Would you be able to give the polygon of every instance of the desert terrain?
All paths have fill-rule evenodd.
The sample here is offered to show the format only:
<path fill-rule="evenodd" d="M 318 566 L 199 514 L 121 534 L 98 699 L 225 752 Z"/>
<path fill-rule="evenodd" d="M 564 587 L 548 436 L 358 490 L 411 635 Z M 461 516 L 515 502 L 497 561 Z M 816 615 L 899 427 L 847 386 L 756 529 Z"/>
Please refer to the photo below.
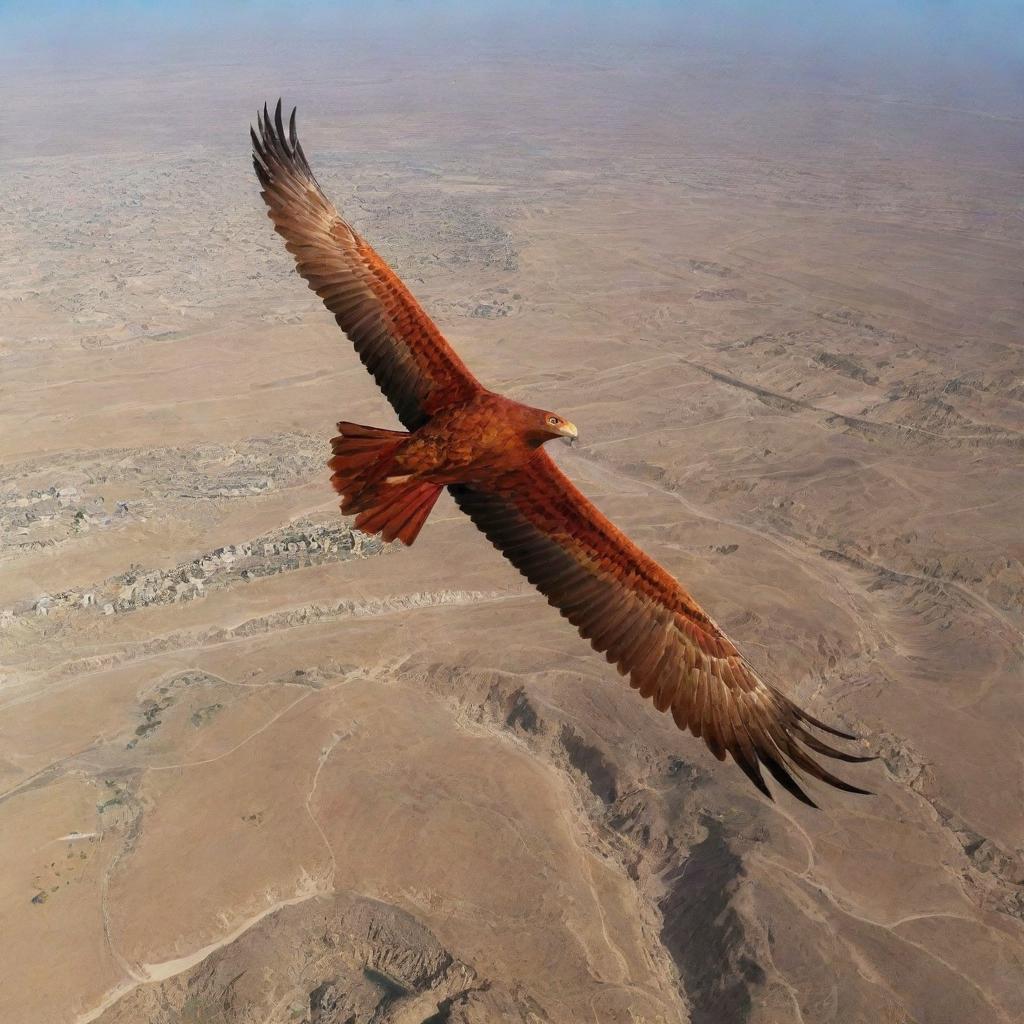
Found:
<path fill-rule="evenodd" d="M 554 53 L 353 49 L 312 36 L 288 51 L 202 48 L 79 65 L 28 53 L 3 68 L 0 168 L 0 1020 L 19 1024 L 483 1022 L 677 1024 L 1010 1024 L 1024 1019 L 1024 352 L 1024 212 L 1021 201 L 1024 120 L 996 85 L 963 98 L 911 74 L 818 74 L 804 63 L 630 40 Z M 552 453 L 587 495 L 693 591 L 765 676 L 819 717 L 854 731 L 877 761 L 842 772 L 875 795 L 863 798 L 811 787 L 822 809 L 766 799 L 628 688 L 444 497 L 410 550 L 354 535 L 338 511 L 324 465 L 337 419 L 394 427 L 397 421 L 269 226 L 249 162 L 247 128 L 260 102 L 297 102 L 302 143 L 326 192 L 394 266 L 484 383 L 574 420 L 582 445 Z"/>

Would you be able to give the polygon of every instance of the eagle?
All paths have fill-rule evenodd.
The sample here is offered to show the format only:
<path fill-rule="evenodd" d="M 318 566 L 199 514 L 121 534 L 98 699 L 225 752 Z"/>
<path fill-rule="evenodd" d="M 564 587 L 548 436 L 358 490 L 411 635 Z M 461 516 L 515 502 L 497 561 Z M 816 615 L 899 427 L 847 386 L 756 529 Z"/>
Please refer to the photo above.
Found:
<path fill-rule="evenodd" d="M 728 636 L 671 574 L 636 546 L 579 491 L 543 448 L 552 439 L 577 440 L 577 426 L 557 413 L 524 405 L 489 390 L 474 376 L 397 275 L 331 203 L 315 177 L 298 138 L 294 110 L 285 129 L 280 99 L 272 118 L 265 104 L 251 133 L 254 167 L 270 217 L 308 286 L 320 296 L 405 427 L 403 432 L 341 421 L 332 443 L 331 482 L 341 497 L 340 510 L 364 533 L 412 545 L 443 488 L 504 557 L 660 712 L 670 712 L 677 726 L 702 739 L 719 761 L 729 755 L 763 795 L 773 799 L 761 767 L 800 802 L 816 806 L 801 786 L 803 773 L 850 793 L 868 793 L 828 772 L 808 751 L 850 763 L 871 760 L 830 747 L 812 729 L 851 741 L 856 738 L 814 718 L 755 672 Z"/>

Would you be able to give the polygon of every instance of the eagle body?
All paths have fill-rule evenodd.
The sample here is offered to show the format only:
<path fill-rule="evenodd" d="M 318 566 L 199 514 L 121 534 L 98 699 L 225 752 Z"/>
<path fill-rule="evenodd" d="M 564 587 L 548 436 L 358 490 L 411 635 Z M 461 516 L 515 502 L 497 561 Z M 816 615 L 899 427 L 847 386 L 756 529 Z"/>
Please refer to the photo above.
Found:
<path fill-rule="evenodd" d="M 279 101 L 273 118 L 265 107 L 252 134 L 254 165 L 269 215 L 310 288 L 318 294 L 397 413 L 404 432 L 340 421 L 328 465 L 344 511 L 363 532 L 413 544 L 443 488 L 496 548 L 652 704 L 705 743 L 719 761 L 730 756 L 760 791 L 771 798 L 761 767 L 797 799 L 814 806 L 798 781 L 802 773 L 849 792 L 867 792 L 834 776 L 808 751 L 849 762 L 869 760 L 828 746 L 813 730 L 853 739 L 812 716 L 754 672 L 735 645 L 678 581 L 632 542 L 582 494 L 547 454 L 543 445 L 556 438 L 576 440 L 577 427 L 559 415 L 513 401 L 482 386 L 398 277 L 328 200 L 314 176 L 297 137 L 294 110 L 286 130 Z"/>
<path fill-rule="evenodd" d="M 396 466 L 442 485 L 463 483 L 487 486 L 495 484 L 508 472 L 518 470 L 528 462 L 542 443 L 556 436 L 572 437 L 572 432 L 561 434 L 544 432 L 543 421 L 553 416 L 482 389 L 476 396 L 439 409 L 425 425 L 414 431 L 400 447 L 396 456 Z"/>

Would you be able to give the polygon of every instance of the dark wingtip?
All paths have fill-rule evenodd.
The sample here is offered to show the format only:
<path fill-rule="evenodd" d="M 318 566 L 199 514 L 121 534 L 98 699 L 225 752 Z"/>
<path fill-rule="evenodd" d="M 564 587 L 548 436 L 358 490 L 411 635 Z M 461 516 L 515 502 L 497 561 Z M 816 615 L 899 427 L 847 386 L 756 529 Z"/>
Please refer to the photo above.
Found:
<path fill-rule="evenodd" d="M 837 749 L 823 742 L 800 725 L 796 724 L 791 728 L 805 746 L 819 754 L 849 763 L 862 763 L 871 761 L 876 759 L 876 755 L 860 755 L 848 753 Z"/>
<path fill-rule="evenodd" d="M 817 728 L 834 736 L 844 739 L 855 741 L 859 739 L 856 735 L 839 730 L 822 722 L 801 709 L 797 709 L 800 718 Z"/>
<path fill-rule="evenodd" d="M 250 125 L 250 131 L 253 141 L 254 152 L 265 167 L 271 180 L 282 171 L 302 175 L 319 190 L 320 186 L 313 174 L 298 137 L 297 124 L 297 107 L 293 107 L 286 125 L 282 98 L 278 98 L 272 114 L 266 101 L 257 113 L 255 129 Z"/>
<path fill-rule="evenodd" d="M 874 792 L 860 787 L 855 786 L 842 780 L 839 780 L 830 782 L 834 787 L 846 792 L 858 795 L 864 795 L 875 796 Z"/>
<path fill-rule="evenodd" d="M 816 806 L 800 788 L 794 779 L 814 778 L 841 791 L 859 795 L 873 795 L 871 791 L 852 784 L 828 771 L 810 755 L 809 751 L 847 762 L 861 763 L 877 759 L 873 756 L 848 754 L 824 743 L 804 727 L 803 723 L 815 721 L 794 704 L 783 697 L 776 707 L 781 716 L 774 720 L 769 716 L 762 719 L 765 742 L 756 744 L 757 754 L 776 780 L 798 799 L 811 806 Z"/>
<path fill-rule="evenodd" d="M 284 129 L 282 111 L 282 99 L 279 98 L 276 105 L 274 117 L 274 123 L 279 144 L 285 154 L 289 155 L 288 139 Z"/>
<path fill-rule="evenodd" d="M 818 805 L 808 796 L 796 781 L 786 766 L 767 751 L 760 751 L 759 756 L 776 782 L 802 803 L 818 810 Z"/>
<path fill-rule="evenodd" d="M 741 750 L 734 749 L 729 751 L 735 762 L 758 790 L 772 802 L 774 798 L 764 779 L 756 756 L 750 757 L 744 756 Z"/>

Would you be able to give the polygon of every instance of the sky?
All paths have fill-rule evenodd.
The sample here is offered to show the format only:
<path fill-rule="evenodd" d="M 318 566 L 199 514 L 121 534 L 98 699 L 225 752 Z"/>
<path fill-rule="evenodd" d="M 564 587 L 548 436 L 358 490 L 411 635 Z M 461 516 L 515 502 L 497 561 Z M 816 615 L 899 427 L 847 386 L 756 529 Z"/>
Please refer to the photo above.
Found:
<path fill-rule="evenodd" d="M 163 78 L 163 95 L 174 95 L 173 74 L 220 90 L 251 77 L 256 94 L 267 88 L 311 101 L 311 82 L 358 67 L 361 73 L 393 74 L 405 59 L 480 67 L 503 57 L 593 63 L 618 68 L 645 65 L 687 72 L 689 64 L 707 59 L 717 67 L 743 69 L 751 81 L 779 82 L 787 75 L 806 89 L 891 99 L 1020 120 L 1024 103 L 1024 0 L 701 0 L 637 0 L 621 2 L 470 0 L 429 4 L 423 0 L 276 2 L 249 0 L 0 0 L 0 84 L 8 105 L 21 103 L 23 111 L 0 110 L 0 151 L 25 132 L 48 137 L 64 129 L 26 127 L 41 79 L 51 99 L 65 95 L 68 115 L 81 117 L 126 82 Z M 83 83 L 102 80 L 92 97 Z"/>
<path fill-rule="evenodd" d="M 490 0 L 439 3 L 416 0 L 269 3 L 255 0 L 0 0 L 0 46 L 8 55 L 73 59 L 98 53 L 130 58 L 135 48 L 167 50 L 221 42 L 229 53 L 243 54 L 248 45 L 320 32 L 340 42 L 350 35 L 428 43 L 548 49 L 574 45 L 593 46 L 619 41 L 727 46 L 741 52 L 925 60 L 941 64 L 1003 62 L 1020 70 L 1024 57 L 1024 0 L 735 0 L 608 2 L 494 2 Z"/>

